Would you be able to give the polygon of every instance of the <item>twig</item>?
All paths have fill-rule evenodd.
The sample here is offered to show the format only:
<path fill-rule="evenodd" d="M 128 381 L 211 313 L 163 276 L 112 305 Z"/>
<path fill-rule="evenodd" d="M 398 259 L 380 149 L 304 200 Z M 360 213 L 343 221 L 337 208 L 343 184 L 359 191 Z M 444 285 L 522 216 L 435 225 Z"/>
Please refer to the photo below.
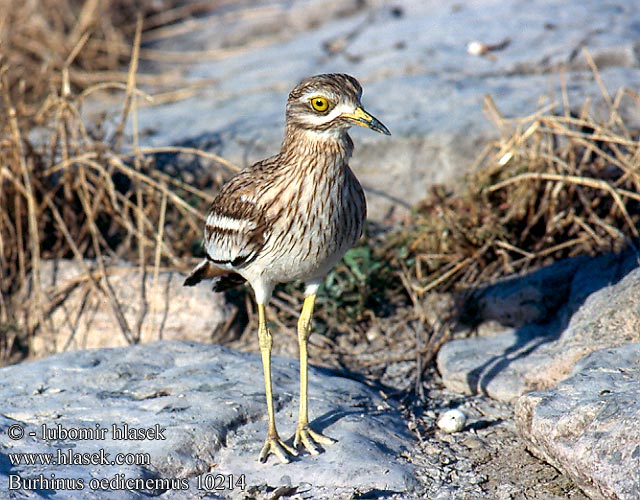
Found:
<path fill-rule="evenodd" d="M 120 121 L 115 133 L 115 151 L 120 151 L 121 149 L 124 132 L 131 105 L 132 98 L 136 87 L 136 77 L 140 52 L 140 45 L 142 29 L 142 17 L 138 15 L 132 53 L 127 80 L 127 86 L 124 104 Z"/>
<path fill-rule="evenodd" d="M 167 196 L 165 190 L 162 197 L 158 225 L 153 275 L 153 279 L 150 321 L 148 324 L 148 334 L 147 338 L 151 338 L 154 326 L 155 314 L 157 309 L 158 293 L 158 282 L 159 278 L 160 262 L 162 254 L 162 244 L 164 232 L 167 203 Z"/>

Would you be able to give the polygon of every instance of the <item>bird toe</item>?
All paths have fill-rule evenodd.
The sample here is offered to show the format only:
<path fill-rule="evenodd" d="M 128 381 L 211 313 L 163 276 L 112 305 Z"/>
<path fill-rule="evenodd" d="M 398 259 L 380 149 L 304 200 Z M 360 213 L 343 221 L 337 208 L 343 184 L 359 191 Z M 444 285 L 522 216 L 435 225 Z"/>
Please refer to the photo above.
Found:
<path fill-rule="evenodd" d="M 308 452 L 312 455 L 317 455 L 322 451 L 322 447 L 330 446 L 338 441 L 334 439 L 323 435 L 314 431 L 307 425 L 297 427 L 294 439 L 294 447 L 297 448 L 303 447 Z"/>
<path fill-rule="evenodd" d="M 265 463 L 270 455 L 274 455 L 283 463 L 289 463 L 292 456 L 297 456 L 298 454 L 296 450 L 285 443 L 277 436 L 273 437 L 268 437 L 263 447 L 259 456 L 259 462 Z"/>

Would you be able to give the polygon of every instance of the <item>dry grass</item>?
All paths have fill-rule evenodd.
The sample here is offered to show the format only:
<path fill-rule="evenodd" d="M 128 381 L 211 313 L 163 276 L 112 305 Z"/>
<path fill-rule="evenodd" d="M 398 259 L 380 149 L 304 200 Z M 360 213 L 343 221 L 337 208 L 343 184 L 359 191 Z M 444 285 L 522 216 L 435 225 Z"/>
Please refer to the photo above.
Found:
<path fill-rule="evenodd" d="M 115 1 L 97 0 L 0 0 L 0 65 L 11 68 L 6 77 L 12 98 L 23 105 L 39 107 L 49 94 L 58 92 L 63 82 L 63 69 L 67 72 L 68 83 L 72 92 L 78 92 L 97 84 L 118 82 L 125 85 L 128 78 L 127 68 L 131 54 L 131 44 L 135 35 L 137 15 L 142 18 L 144 38 L 156 38 L 172 24 L 197 14 L 209 11 L 226 2 L 222 0 L 204 0 L 186 4 L 177 0 L 119 0 Z M 139 79 L 154 83 L 161 80 L 161 75 L 138 75 Z M 145 59 L 162 58 L 163 54 L 152 53 L 145 55 Z"/>
<path fill-rule="evenodd" d="M 489 97 L 486 101 L 486 109 L 502 133 L 502 138 L 487 147 L 462 192 L 455 194 L 441 187 L 434 188 L 427 199 L 417 207 L 415 215 L 404 230 L 394 235 L 397 261 L 407 266 L 411 291 L 422 297 L 430 291 L 458 291 L 475 287 L 515 273 L 524 273 L 567 257 L 615 252 L 638 242 L 640 216 L 640 145 L 637 131 L 631 130 L 622 118 L 621 108 L 631 106 L 636 114 L 640 107 L 640 96 L 627 89 L 620 89 L 612 99 L 603 89 L 606 116 L 597 119 L 588 100 L 573 114 L 565 93 L 562 104 L 553 104 L 526 118 L 505 119 Z M 592 65 L 595 77 L 599 80 L 597 69 Z"/>
<path fill-rule="evenodd" d="M 510 119 L 504 118 L 491 99 L 486 98 L 486 111 L 501 132 L 502 138 L 487 145 L 461 189 L 457 192 L 436 185 L 399 228 L 372 247 L 371 264 L 382 277 L 383 288 L 371 281 L 367 292 L 382 295 L 373 300 L 370 296 L 366 304 L 392 302 L 403 313 L 402 322 L 410 327 L 402 333 L 388 328 L 376 363 L 399 360 L 394 344 L 403 341 L 404 361 L 417 358 L 417 388 L 423 368 L 431 362 L 457 322 L 461 319 L 475 321 L 472 317 L 459 318 L 458 313 L 471 313 L 466 304 L 476 290 L 503 277 L 530 272 L 559 260 L 580 255 L 598 255 L 637 246 L 640 226 L 640 134 L 623 118 L 640 116 L 640 95 L 623 87 L 612 97 L 607 93 L 590 55 L 584 52 L 602 92 L 598 112 L 589 100 L 573 108 L 565 91 L 560 102 L 548 105 L 530 116 Z M 351 331 L 355 346 L 368 343 L 365 333 L 375 322 L 359 323 L 359 331 Z M 406 335 L 415 337 L 406 345 Z"/>
<path fill-rule="evenodd" d="M 143 23 L 141 16 L 132 30 L 117 27 L 111 13 L 131 13 L 135 3 L 85 2 L 76 19 L 71 2 L 11 2 L 4 11 L 11 13 L 1 21 L 2 46 L 10 46 L 0 65 L 0 299 L 0 360 L 16 359 L 16 351 L 23 350 L 36 331 L 56 331 L 47 317 L 79 282 L 48 288 L 41 283 L 41 261 L 54 258 L 74 259 L 84 271 L 83 283 L 110 305 L 122 333 L 129 342 L 136 342 L 135 325 L 129 324 L 109 282 L 109 266 L 121 258 L 133 261 L 141 270 L 142 281 L 148 271 L 156 277 L 161 267 L 184 268 L 183 256 L 192 253 L 192 242 L 200 238 L 202 227 L 201 210 L 212 198 L 203 191 L 155 167 L 155 153 L 179 152 L 203 156 L 221 168 L 199 178 L 200 187 L 215 187 L 223 177 L 219 174 L 233 167 L 223 160 L 205 152 L 176 148 L 140 149 L 135 128 L 132 139 L 125 136 L 125 124 L 136 115 L 138 100 L 150 98 L 137 88 L 137 70 Z M 84 102 L 92 92 L 107 87 L 122 91 L 122 109 L 114 123 L 86 123 L 81 113 Z M 104 81 L 88 87 L 82 73 L 108 69 L 119 73 L 125 52 L 129 60 L 124 82 Z M 29 286 L 28 300 L 18 304 L 10 300 L 23 286 Z M 8 325 L 22 325 L 22 331 Z M 131 33 L 132 43 L 124 43 Z"/>

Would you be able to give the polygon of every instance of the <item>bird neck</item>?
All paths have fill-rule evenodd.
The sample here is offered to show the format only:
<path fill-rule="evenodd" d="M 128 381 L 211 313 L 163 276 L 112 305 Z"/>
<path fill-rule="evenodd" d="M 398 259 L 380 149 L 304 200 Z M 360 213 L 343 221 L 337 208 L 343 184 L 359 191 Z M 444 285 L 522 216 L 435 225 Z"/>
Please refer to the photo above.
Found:
<path fill-rule="evenodd" d="M 353 150 L 353 143 L 346 129 L 336 129 L 322 130 L 308 129 L 299 127 L 287 126 L 280 155 L 284 162 L 293 166 L 300 162 L 320 163 L 324 165 L 331 164 L 341 168 L 347 165 Z"/>

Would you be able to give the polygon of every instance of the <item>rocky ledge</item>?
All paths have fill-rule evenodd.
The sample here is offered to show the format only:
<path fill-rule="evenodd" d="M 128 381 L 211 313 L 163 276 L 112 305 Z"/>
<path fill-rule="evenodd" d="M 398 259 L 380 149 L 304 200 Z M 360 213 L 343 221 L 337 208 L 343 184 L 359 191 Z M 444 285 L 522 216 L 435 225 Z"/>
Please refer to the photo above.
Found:
<path fill-rule="evenodd" d="M 563 471 L 592 499 L 625 499 L 630 500 L 640 498 L 640 343 L 632 343 L 616 348 L 596 351 L 580 361 L 575 367 L 572 376 L 549 391 L 533 392 L 524 395 L 517 401 L 515 414 L 519 432 L 530 444 L 530 449 L 546 461 Z"/>
<path fill-rule="evenodd" d="M 407 494 L 417 487 L 412 466 L 401 456 L 413 445 L 413 438 L 396 409 L 375 390 L 363 384 L 322 369 L 310 368 L 310 410 L 313 426 L 339 441 L 317 457 L 303 454 L 284 466 L 272 458 L 265 464 L 256 461 L 266 435 L 266 410 L 260 357 L 217 346 L 182 342 L 156 342 L 132 347 L 75 351 L 0 369 L 2 409 L 0 416 L 0 491 L 12 491 L 16 498 L 49 498 L 54 490 L 68 499 L 124 499 L 156 497 L 170 499 L 243 497 L 257 491 L 271 491 L 281 487 L 290 493 L 300 490 L 317 499 L 350 496 L 355 492 L 376 491 L 384 495 Z M 276 357 L 273 362 L 276 417 L 283 438 L 294 433 L 298 407 L 298 362 Z"/>
<path fill-rule="evenodd" d="M 624 254 L 603 256 L 596 259 L 582 258 L 561 262 L 528 276 L 507 281 L 482 291 L 478 300 L 479 310 L 492 320 L 517 325 L 504 330 L 481 327 L 481 335 L 455 340 L 442 347 L 438 358 L 438 364 L 445 386 L 458 393 L 488 395 L 496 399 L 515 403 L 517 431 L 531 452 L 567 475 L 592 499 L 637 499 L 640 495 L 640 345 L 640 310 L 637 305 L 640 294 L 640 271 L 635 251 Z"/>

